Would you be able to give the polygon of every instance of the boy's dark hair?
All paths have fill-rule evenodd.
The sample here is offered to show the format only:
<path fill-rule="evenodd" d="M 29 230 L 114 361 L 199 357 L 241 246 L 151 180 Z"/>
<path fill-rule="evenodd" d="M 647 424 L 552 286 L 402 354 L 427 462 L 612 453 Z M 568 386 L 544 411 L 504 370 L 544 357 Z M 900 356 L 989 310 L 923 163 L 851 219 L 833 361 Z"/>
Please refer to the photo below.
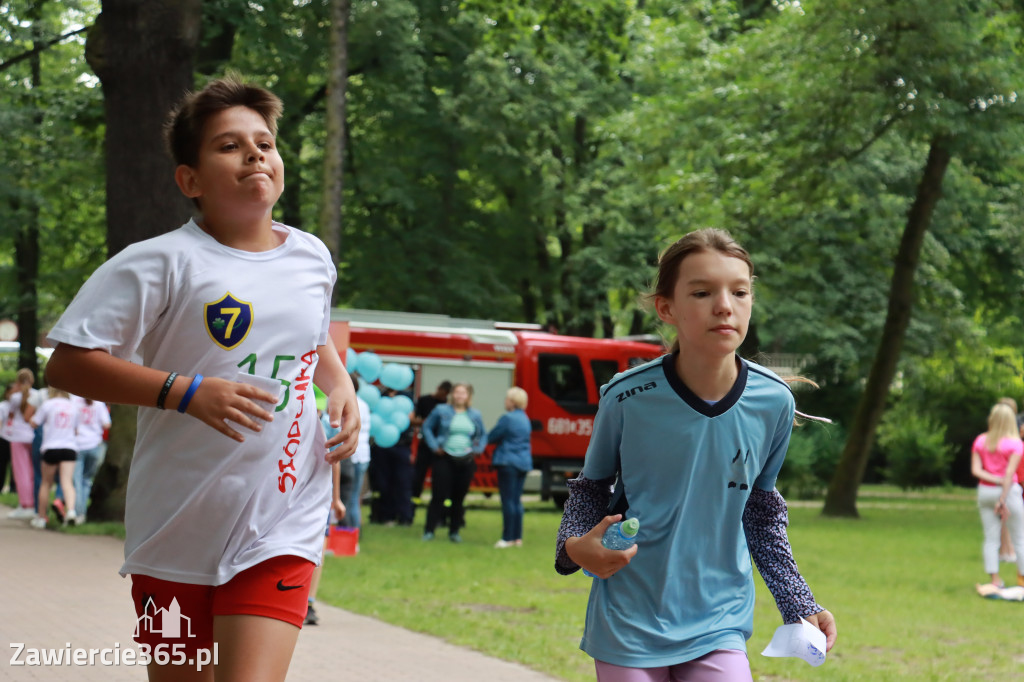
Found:
<path fill-rule="evenodd" d="M 176 165 L 196 167 L 205 123 L 212 115 L 235 106 L 244 106 L 257 112 L 265 121 L 272 134 L 277 134 L 277 122 L 283 111 L 282 101 L 271 92 L 261 87 L 246 84 L 236 75 L 229 76 L 212 81 L 201 90 L 187 93 L 171 112 L 164 126 L 164 137 L 168 150 Z"/>

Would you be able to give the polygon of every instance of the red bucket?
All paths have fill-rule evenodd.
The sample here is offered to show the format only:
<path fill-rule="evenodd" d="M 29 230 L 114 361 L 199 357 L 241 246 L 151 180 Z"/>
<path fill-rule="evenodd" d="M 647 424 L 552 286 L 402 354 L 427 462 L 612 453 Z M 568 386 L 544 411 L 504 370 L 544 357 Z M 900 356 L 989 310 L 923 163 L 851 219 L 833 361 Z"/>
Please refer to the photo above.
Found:
<path fill-rule="evenodd" d="M 331 526 L 328 541 L 328 550 L 336 556 L 353 556 L 357 554 L 359 550 L 359 528 L 352 528 L 335 526 Z"/>

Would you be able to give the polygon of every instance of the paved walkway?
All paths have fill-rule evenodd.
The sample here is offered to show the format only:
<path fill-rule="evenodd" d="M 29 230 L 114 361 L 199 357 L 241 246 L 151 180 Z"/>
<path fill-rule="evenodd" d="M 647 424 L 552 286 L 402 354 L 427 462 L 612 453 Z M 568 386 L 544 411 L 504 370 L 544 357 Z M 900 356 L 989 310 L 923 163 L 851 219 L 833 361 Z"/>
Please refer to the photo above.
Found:
<path fill-rule="evenodd" d="M 128 666 L 11 666 L 12 643 L 22 643 L 28 649 L 77 649 L 131 647 L 136 620 L 130 597 L 130 580 L 121 578 L 117 572 L 123 560 L 122 541 L 107 537 L 71 535 L 31 529 L 26 522 L 7 520 L 7 508 L 0 505 L 0 643 L 0 681 L 57 680 L 118 682 L 146 680 L 144 669 Z M 449 644 L 437 639 L 319 603 L 320 625 L 302 629 L 289 672 L 289 680 L 305 681 L 328 680 L 451 682 L 554 682 L 551 678 L 530 669 Z M 18 660 L 27 660 L 25 651 Z"/>

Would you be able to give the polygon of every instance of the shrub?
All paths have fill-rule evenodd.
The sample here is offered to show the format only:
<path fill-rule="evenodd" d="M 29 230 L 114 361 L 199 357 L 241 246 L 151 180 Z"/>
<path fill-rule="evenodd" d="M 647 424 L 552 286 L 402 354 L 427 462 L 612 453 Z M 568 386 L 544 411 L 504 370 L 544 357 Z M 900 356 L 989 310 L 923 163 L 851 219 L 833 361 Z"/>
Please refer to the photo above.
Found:
<path fill-rule="evenodd" d="M 817 499 L 822 496 L 832 476 L 842 451 L 845 440 L 845 433 L 841 426 L 810 422 L 794 428 L 786 458 L 778 478 L 777 487 L 784 497 L 796 499 Z"/>
<path fill-rule="evenodd" d="M 933 416 L 919 413 L 908 407 L 900 405 L 886 412 L 878 429 L 878 443 L 886 458 L 885 476 L 887 481 L 905 490 L 935 485 L 946 485 L 949 481 L 950 465 L 955 455 L 955 447 L 946 441 L 946 425 Z"/>

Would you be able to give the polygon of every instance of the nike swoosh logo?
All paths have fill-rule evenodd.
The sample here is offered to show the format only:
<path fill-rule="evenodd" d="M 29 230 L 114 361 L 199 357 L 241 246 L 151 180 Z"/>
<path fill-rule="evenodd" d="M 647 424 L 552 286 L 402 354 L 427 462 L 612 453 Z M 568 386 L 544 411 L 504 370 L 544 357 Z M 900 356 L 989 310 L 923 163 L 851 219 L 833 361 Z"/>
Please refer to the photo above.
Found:
<path fill-rule="evenodd" d="M 283 580 L 279 580 L 277 584 L 277 589 L 280 591 L 286 591 L 296 589 L 303 587 L 303 585 L 284 585 Z"/>

